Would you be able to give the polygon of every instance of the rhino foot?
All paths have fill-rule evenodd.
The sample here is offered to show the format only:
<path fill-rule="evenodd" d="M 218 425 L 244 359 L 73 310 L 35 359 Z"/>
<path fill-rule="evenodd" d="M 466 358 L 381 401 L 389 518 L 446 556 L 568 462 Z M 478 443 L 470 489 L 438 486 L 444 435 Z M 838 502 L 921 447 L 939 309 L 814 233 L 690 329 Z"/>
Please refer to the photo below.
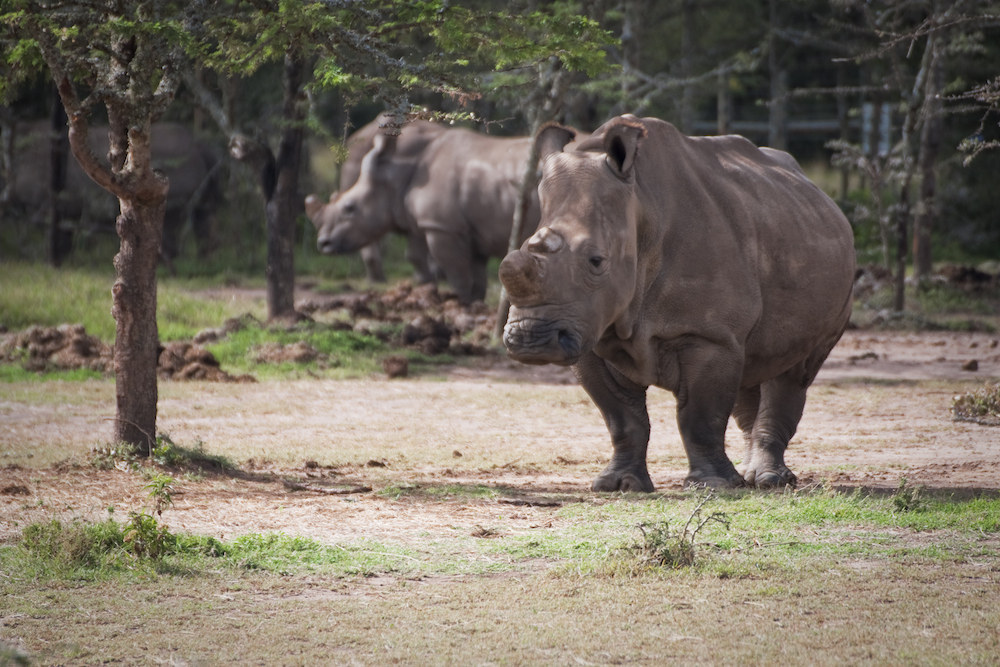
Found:
<path fill-rule="evenodd" d="M 743 478 L 734 468 L 729 474 L 719 474 L 715 471 L 700 471 L 692 469 L 684 482 L 684 487 L 719 488 L 735 488 L 747 485 Z"/>
<path fill-rule="evenodd" d="M 636 471 L 629 471 L 606 469 L 601 475 L 594 480 L 591 487 L 593 491 L 608 491 L 641 492 L 648 493 L 654 491 L 654 486 L 646 470 Z"/>
<path fill-rule="evenodd" d="M 787 486 L 795 487 L 797 479 L 794 473 L 789 469 L 783 465 L 773 469 L 765 469 L 761 470 L 749 469 L 745 472 L 744 477 L 748 485 L 760 488 L 783 488 Z"/>

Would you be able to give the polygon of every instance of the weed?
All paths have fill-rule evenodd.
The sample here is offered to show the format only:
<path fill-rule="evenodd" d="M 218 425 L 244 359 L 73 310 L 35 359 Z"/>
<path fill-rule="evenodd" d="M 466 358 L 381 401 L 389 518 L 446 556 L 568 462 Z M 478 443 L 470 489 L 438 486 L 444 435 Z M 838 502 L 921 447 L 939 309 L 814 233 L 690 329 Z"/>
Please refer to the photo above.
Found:
<path fill-rule="evenodd" d="M 164 555 L 174 550 L 176 539 L 174 535 L 170 533 L 166 526 L 158 522 L 157 518 L 146 512 L 133 512 L 129 513 L 130 521 L 125 527 L 123 533 L 123 545 L 134 556 L 141 559 L 158 560 Z"/>
<path fill-rule="evenodd" d="M 134 470 L 139 465 L 137 448 L 132 443 L 119 442 L 104 446 L 93 447 L 90 462 L 91 466 L 101 470 L 109 470 L 115 468 L 126 470 Z"/>
<path fill-rule="evenodd" d="M 702 511 L 706 504 L 714 497 L 714 493 L 708 492 L 703 495 L 680 529 L 673 529 L 668 518 L 656 522 L 639 524 L 638 528 L 642 535 L 641 541 L 626 548 L 639 556 L 642 565 L 671 569 L 679 569 L 694 566 L 696 559 L 696 540 L 698 533 L 710 523 L 715 522 L 729 527 L 729 518 L 724 512 L 713 512 L 703 516 Z"/>
<path fill-rule="evenodd" d="M 905 477 L 901 477 L 896 491 L 892 497 L 893 505 L 898 512 L 908 512 L 921 511 L 925 509 L 925 505 L 921 497 L 924 487 L 919 485 L 915 487 L 909 486 Z"/>
<path fill-rule="evenodd" d="M 985 425 L 995 426 L 1000 425 L 1000 383 L 988 384 L 980 389 L 957 396 L 953 399 L 952 412 L 956 421 L 967 421 Z"/>

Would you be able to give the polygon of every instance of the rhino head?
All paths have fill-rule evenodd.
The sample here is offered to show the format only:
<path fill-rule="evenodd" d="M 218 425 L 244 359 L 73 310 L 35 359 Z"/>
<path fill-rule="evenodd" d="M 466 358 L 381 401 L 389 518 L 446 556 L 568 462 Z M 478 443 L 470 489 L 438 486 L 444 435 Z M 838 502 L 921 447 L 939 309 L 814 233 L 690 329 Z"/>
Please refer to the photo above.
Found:
<path fill-rule="evenodd" d="M 363 158 L 357 180 L 351 187 L 340 193 L 335 192 L 325 204 L 315 195 L 308 196 L 305 202 L 306 214 L 317 229 L 317 245 L 319 250 L 327 255 L 354 252 L 376 241 L 393 229 L 395 222 L 394 202 L 398 199 L 392 165 L 396 144 L 396 137 L 378 134 L 370 151 Z"/>
<path fill-rule="evenodd" d="M 609 333 L 628 339 L 634 322 L 628 310 L 637 287 L 638 203 L 636 196 L 634 162 L 646 129 L 624 116 L 570 151 L 563 150 L 573 135 L 558 125 L 545 128 L 536 137 L 542 174 L 538 188 L 541 216 L 537 232 L 503 260 L 498 272 L 512 305 L 502 337 L 511 357 L 523 363 L 572 365 Z"/>

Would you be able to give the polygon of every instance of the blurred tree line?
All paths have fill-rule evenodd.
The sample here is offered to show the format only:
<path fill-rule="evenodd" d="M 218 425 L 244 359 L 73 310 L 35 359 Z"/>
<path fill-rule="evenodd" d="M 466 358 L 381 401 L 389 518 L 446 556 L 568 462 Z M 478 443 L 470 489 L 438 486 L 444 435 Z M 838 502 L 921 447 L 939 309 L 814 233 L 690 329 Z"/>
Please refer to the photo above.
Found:
<path fill-rule="evenodd" d="M 804 164 L 836 164 L 838 176 L 823 185 L 840 200 L 856 227 L 861 260 L 898 271 L 900 260 L 911 261 L 918 277 L 927 276 L 934 258 L 978 260 L 1000 256 L 1000 191 L 993 186 L 1000 154 L 989 150 L 997 140 L 1000 3 L 980 0 L 596 0 L 585 2 L 506 2 L 479 0 L 460 3 L 475 8 L 526 13 L 541 6 L 561 5 L 566 14 L 588 14 L 620 40 L 606 49 L 615 68 L 596 76 L 570 71 L 550 117 L 588 131 L 618 113 L 659 116 L 691 134 L 739 133 L 760 144 L 789 150 Z M 275 60 L 223 74 L 200 69 L 184 82 L 163 118 L 186 123 L 225 156 L 230 138 L 238 131 L 258 148 L 277 150 L 279 129 L 288 125 L 282 111 L 283 62 Z M 348 134 L 388 107 L 387 97 L 368 87 L 316 86 L 304 81 L 304 125 L 309 140 L 302 161 L 302 192 L 331 190 L 336 182 L 337 148 Z M 539 71 L 511 66 L 482 72 L 481 86 L 471 94 L 457 95 L 437 90 L 410 90 L 406 102 L 431 110 L 464 114 L 477 129 L 496 134 L 530 133 Z M 187 248 L 198 234 L 203 252 L 222 250 L 226 261 L 262 256 L 266 227 L 253 197 L 260 197 L 260 171 L 229 162 L 223 194 L 226 203 L 212 231 L 186 228 Z M 5 129 L 25 119 L 50 117 L 56 96 L 50 79 L 42 74 L 24 82 L 0 118 Z M 410 47 L 429 59 L 441 45 L 431 38 Z M 200 82 L 214 90 L 214 115 L 196 90 Z M 310 230 L 300 219 L 297 230 L 299 247 L 308 253 Z M 40 250 L 12 247 L 7 240 L 4 255 L 37 254 Z M 5 159 L 16 130 L 2 133 Z M 219 112 L 229 126 L 220 129 Z"/>

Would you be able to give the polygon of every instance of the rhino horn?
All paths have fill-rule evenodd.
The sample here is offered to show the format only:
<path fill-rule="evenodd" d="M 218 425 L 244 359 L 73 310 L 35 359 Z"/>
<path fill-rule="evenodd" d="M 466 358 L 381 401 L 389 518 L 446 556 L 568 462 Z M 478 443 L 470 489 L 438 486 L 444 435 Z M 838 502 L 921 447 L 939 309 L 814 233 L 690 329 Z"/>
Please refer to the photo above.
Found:
<path fill-rule="evenodd" d="M 561 152 L 567 144 L 571 142 L 576 136 L 576 131 L 570 128 L 554 123 L 549 123 L 540 129 L 535 138 L 535 145 L 540 161 L 548 155 L 555 152 Z"/>
<path fill-rule="evenodd" d="M 304 206 L 307 217 L 316 225 L 315 215 L 319 212 L 323 205 L 323 204 L 318 196 L 314 194 L 309 194 L 304 201 Z"/>
<path fill-rule="evenodd" d="M 537 292 L 538 267 L 534 259 L 527 253 L 520 250 L 515 250 L 508 254 L 501 263 L 498 270 L 500 280 L 512 300 L 522 300 L 527 299 Z"/>

